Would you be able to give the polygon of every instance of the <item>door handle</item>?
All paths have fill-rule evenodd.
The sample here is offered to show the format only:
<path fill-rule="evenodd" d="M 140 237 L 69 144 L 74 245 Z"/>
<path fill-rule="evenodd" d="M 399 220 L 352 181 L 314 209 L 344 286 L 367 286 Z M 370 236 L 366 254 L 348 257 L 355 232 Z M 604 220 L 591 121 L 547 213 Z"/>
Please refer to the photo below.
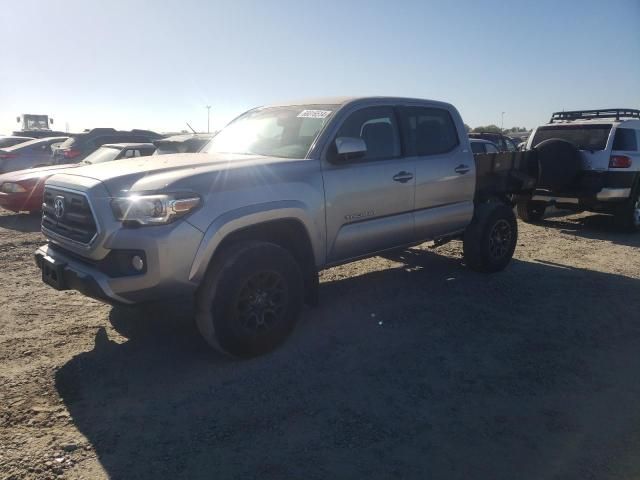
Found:
<path fill-rule="evenodd" d="M 392 177 L 394 181 L 402 183 L 405 183 L 413 179 L 413 174 L 409 172 L 403 171 L 401 171 Z"/>
<path fill-rule="evenodd" d="M 456 173 L 461 174 L 465 174 L 469 172 L 470 171 L 470 167 L 466 165 L 462 164 L 459 164 L 454 170 Z"/>

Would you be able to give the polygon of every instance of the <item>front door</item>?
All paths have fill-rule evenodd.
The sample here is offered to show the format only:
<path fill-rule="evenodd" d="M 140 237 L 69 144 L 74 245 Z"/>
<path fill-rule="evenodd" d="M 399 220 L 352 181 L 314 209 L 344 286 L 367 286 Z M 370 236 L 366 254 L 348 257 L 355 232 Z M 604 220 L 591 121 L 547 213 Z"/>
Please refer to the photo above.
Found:
<path fill-rule="evenodd" d="M 332 161 L 328 158 L 323 159 L 323 173 L 326 199 L 327 255 L 328 263 L 336 263 L 408 243 L 414 239 L 413 218 L 415 168 L 413 160 L 403 157 L 399 129 L 394 110 L 391 106 L 365 107 L 352 113 L 346 118 L 332 141 L 333 146 L 337 137 L 360 137 L 365 141 L 367 148 L 366 156 L 345 163 Z M 333 154 L 330 147 L 329 157 Z"/>

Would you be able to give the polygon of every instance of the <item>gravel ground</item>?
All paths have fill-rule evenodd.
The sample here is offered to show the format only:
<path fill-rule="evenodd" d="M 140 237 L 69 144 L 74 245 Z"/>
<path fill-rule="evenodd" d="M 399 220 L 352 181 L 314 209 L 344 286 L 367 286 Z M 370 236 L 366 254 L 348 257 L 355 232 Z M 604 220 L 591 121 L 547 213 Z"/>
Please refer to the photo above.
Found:
<path fill-rule="evenodd" d="M 105 478 L 126 479 L 195 478 L 326 479 L 332 478 L 529 479 L 627 479 L 640 477 L 640 236 L 615 233 L 607 216 L 583 215 L 550 218 L 537 227 L 520 223 L 521 233 L 515 259 L 505 272 L 488 276 L 469 271 L 460 263 L 461 245 L 456 241 L 432 251 L 425 246 L 332 269 L 322 274 L 320 308 L 308 309 L 289 342 L 271 355 L 234 363 L 209 352 L 192 327 L 188 305 L 157 307 L 144 313 L 108 307 L 73 292 L 56 292 L 41 284 L 31 254 L 42 241 L 36 217 L 0 215 L 0 478 Z"/>

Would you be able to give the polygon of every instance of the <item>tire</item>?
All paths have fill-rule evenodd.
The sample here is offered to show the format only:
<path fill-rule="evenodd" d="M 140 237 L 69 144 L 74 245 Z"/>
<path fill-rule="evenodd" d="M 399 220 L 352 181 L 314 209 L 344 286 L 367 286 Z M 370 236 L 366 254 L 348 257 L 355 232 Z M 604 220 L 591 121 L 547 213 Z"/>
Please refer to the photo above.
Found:
<path fill-rule="evenodd" d="M 487 203 L 478 205 L 472 221 L 465 231 L 463 243 L 464 260 L 468 267 L 476 271 L 489 273 L 503 270 L 509 263 L 514 253 L 517 241 L 517 221 L 512 209 L 503 203 Z"/>
<path fill-rule="evenodd" d="M 250 357 L 267 353 L 275 348 L 287 338 L 296 324 L 304 299 L 303 277 L 299 265 L 288 251 L 275 244 L 255 241 L 243 241 L 226 248 L 217 254 L 209 268 L 196 297 L 196 321 L 199 332 L 209 345 L 223 353 L 239 357 Z"/>
<path fill-rule="evenodd" d="M 640 232 L 640 183 L 637 183 L 631 194 L 630 198 L 625 201 L 618 209 L 615 214 L 615 222 L 620 230 L 631 233 L 636 233 Z"/>
<path fill-rule="evenodd" d="M 522 200 L 518 201 L 516 209 L 519 218 L 525 222 L 532 223 L 540 221 L 543 217 L 546 209 L 546 205 L 542 202 L 537 202 L 529 200 Z"/>
<path fill-rule="evenodd" d="M 565 140 L 552 138 L 544 141 L 534 147 L 537 159 L 537 181 L 536 188 L 540 188 L 549 189 L 553 191 L 559 191 L 572 186 L 581 168 L 581 161 L 579 152 L 575 145 Z"/>

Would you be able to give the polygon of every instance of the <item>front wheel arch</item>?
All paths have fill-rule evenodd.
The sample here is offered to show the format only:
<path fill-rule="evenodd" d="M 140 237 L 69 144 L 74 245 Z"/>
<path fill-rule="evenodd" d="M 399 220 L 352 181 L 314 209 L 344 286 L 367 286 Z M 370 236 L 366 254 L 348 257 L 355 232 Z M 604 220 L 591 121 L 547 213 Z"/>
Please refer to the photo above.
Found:
<path fill-rule="evenodd" d="M 218 243 L 206 264 L 205 272 L 215 262 L 216 258 L 231 246 L 242 242 L 255 241 L 270 243 L 280 246 L 289 252 L 299 265 L 303 275 L 304 281 L 305 303 L 314 306 L 318 304 L 318 290 L 319 286 L 318 273 L 313 246 L 309 233 L 303 222 L 296 218 L 287 217 L 278 219 L 264 221 L 231 231 Z"/>

